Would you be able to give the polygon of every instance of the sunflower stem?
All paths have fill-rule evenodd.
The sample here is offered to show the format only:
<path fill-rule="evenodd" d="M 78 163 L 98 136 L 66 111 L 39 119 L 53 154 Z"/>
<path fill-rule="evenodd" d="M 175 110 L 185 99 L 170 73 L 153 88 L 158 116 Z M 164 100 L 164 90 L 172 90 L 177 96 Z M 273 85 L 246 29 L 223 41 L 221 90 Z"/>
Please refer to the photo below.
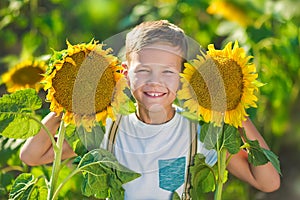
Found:
<path fill-rule="evenodd" d="M 69 174 L 59 185 L 55 191 L 55 193 L 53 195 L 53 199 L 57 198 L 58 195 L 62 187 L 75 175 L 81 171 L 77 168 Z"/>
<path fill-rule="evenodd" d="M 64 142 L 65 128 L 64 121 L 62 120 L 60 124 L 57 141 L 53 149 L 54 151 L 54 159 L 52 167 L 52 172 L 50 180 L 50 187 L 48 192 L 48 196 L 47 200 L 55 200 L 56 196 L 53 195 L 57 192 L 55 192 L 57 188 L 57 183 L 59 174 L 61 167 L 61 162 L 63 143 Z"/>
<path fill-rule="evenodd" d="M 221 138 L 220 140 L 218 139 L 217 142 L 217 158 L 218 162 L 217 163 L 218 167 L 217 184 L 215 193 L 214 200 L 221 200 L 222 198 L 223 185 L 224 185 L 226 177 L 225 175 L 227 162 L 226 161 L 227 156 L 227 152 L 226 148 L 223 148 L 224 138 L 224 123 L 221 130 L 221 131 L 216 134 L 222 134 L 217 136 L 217 138 Z"/>
<path fill-rule="evenodd" d="M 33 117 L 29 117 L 31 118 L 40 124 L 43 129 L 49 137 L 51 141 L 52 145 L 54 148 L 55 150 L 57 146 L 56 147 L 56 142 L 54 138 L 54 137 L 46 126 L 47 125 L 45 125 L 40 121 L 37 119 Z"/>
<path fill-rule="evenodd" d="M 214 200 L 221 200 L 222 198 L 222 193 L 223 187 L 225 180 L 226 160 L 227 150 L 223 148 L 220 150 L 218 150 L 218 172 L 217 183 L 215 195 Z"/>

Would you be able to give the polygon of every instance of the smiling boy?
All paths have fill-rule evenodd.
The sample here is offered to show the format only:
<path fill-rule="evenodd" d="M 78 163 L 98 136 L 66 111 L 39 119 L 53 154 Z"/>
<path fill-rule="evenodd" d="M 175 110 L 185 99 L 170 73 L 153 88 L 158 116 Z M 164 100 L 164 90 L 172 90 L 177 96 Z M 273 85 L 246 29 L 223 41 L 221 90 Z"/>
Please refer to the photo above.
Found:
<path fill-rule="evenodd" d="M 207 150 L 199 140 L 194 138 L 200 132 L 190 121 L 178 113 L 173 105 L 180 82 L 179 74 L 185 61 L 188 48 L 186 36 L 181 29 L 165 20 L 145 22 L 137 26 L 127 34 L 126 43 L 126 69 L 125 74 L 133 96 L 136 101 L 136 112 L 122 117 L 115 132 L 111 132 L 111 123 L 107 123 L 106 132 L 106 140 L 104 140 L 103 147 L 108 144 L 110 135 L 115 134 L 112 151 L 120 163 L 142 175 L 142 176 L 124 185 L 126 199 L 132 200 L 137 199 L 171 199 L 172 194 L 175 190 L 180 196 L 185 196 L 190 158 L 191 153 L 190 148 L 194 140 L 197 144 L 197 152 L 205 155 L 207 164 L 213 165 L 217 158 L 214 150 Z M 246 151 L 233 155 L 227 169 L 240 179 L 265 192 L 270 192 L 279 188 L 280 182 L 279 176 L 271 163 L 256 167 L 248 163 Z M 37 165 L 52 162 L 54 157 L 50 140 L 42 129 L 39 134 L 27 140 L 21 151 L 21 158 L 26 164 Z M 262 147 L 268 149 L 267 144 L 249 119 L 242 123 L 248 138 L 259 142 Z M 50 128 L 53 135 L 58 128 L 60 119 L 51 112 L 42 122 Z M 63 151 L 63 159 L 76 155 L 66 142 Z M 191 134 L 196 130 L 197 134 Z"/>

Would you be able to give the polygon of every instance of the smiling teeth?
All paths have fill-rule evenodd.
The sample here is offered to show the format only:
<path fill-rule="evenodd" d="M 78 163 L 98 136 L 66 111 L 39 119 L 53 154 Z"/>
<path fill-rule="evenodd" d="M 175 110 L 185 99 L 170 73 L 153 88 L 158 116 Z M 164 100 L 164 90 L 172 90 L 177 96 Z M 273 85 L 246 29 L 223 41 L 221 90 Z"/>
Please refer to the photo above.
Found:
<path fill-rule="evenodd" d="M 162 95 L 158 93 L 157 93 L 148 93 L 149 96 L 157 97 Z"/>

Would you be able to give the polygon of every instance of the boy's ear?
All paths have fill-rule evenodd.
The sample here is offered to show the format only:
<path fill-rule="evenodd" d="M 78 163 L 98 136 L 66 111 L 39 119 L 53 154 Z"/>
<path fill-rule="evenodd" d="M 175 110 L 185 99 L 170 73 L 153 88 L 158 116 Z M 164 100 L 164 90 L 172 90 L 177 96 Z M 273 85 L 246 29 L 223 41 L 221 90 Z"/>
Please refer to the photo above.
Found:
<path fill-rule="evenodd" d="M 122 62 L 122 67 L 125 69 L 122 71 L 122 75 L 123 73 L 127 81 L 127 84 L 130 85 L 130 81 L 128 75 L 128 62 L 126 61 L 124 62 Z"/>

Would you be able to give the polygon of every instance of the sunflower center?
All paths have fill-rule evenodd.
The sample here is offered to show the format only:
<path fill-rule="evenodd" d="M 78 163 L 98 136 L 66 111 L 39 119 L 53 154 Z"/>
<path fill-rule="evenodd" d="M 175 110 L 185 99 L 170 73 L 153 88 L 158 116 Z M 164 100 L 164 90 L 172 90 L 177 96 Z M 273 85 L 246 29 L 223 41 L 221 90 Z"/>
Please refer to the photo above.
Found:
<path fill-rule="evenodd" d="M 18 70 L 13 74 L 11 78 L 13 82 L 19 85 L 34 85 L 38 82 L 43 78 L 41 74 L 45 73 L 44 72 L 41 68 L 32 66 L 26 66 Z"/>
<path fill-rule="evenodd" d="M 194 72 L 191 78 L 190 84 L 195 93 L 198 103 L 204 108 L 221 112 L 232 110 L 236 108 L 240 102 L 243 90 L 243 76 L 241 68 L 233 59 L 228 58 L 219 56 L 220 57 L 208 58 L 206 61 L 200 68 L 199 70 Z"/>
<path fill-rule="evenodd" d="M 52 81 L 52 85 L 55 90 L 54 97 L 59 104 L 69 111 L 81 115 L 92 115 L 106 109 L 110 104 L 115 85 L 113 71 L 105 57 L 93 51 L 89 52 L 85 52 L 81 51 L 70 56 L 72 60 L 76 63 L 76 66 L 68 62 L 65 62 L 60 70 L 56 74 Z"/>

